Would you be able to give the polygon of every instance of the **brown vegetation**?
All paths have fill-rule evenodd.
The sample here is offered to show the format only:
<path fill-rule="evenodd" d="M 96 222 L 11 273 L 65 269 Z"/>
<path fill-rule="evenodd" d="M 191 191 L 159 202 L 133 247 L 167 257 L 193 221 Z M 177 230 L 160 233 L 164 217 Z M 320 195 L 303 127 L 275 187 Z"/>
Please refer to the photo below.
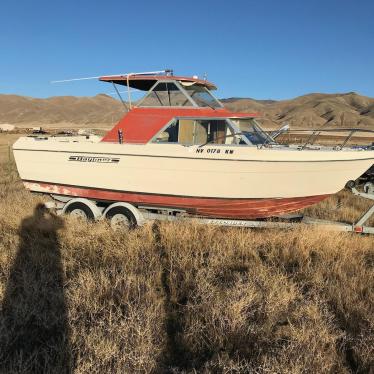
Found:
<path fill-rule="evenodd" d="M 285 231 L 226 229 L 189 223 L 150 224 L 130 232 L 113 232 L 106 222 L 90 223 L 80 222 L 70 217 L 57 217 L 37 207 L 42 198 L 33 196 L 23 189 L 13 164 L 3 162 L 0 166 L 0 364 L 1 372 L 21 372 L 132 373 L 137 372 L 214 373 L 329 373 L 370 372 L 374 366 L 374 242 L 372 237 L 322 231 L 308 227 Z M 333 209 L 333 218 L 351 220 L 356 218 L 363 203 L 353 204 L 348 208 L 337 209 L 337 196 L 309 210 L 322 218 L 325 207 Z M 349 196 L 343 193 L 340 197 L 350 204 Z"/>

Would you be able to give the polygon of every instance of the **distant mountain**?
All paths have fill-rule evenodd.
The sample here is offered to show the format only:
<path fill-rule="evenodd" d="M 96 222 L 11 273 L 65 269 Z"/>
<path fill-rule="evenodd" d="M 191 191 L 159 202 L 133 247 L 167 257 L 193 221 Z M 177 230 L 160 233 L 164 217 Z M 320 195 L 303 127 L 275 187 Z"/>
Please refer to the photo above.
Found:
<path fill-rule="evenodd" d="M 223 101 L 227 103 L 231 103 L 236 102 L 240 100 L 250 100 L 254 102 L 256 102 L 262 104 L 272 104 L 277 102 L 278 101 L 269 99 L 265 100 L 261 100 L 252 98 L 247 98 L 234 97 L 230 98 L 225 98 L 220 100 Z"/>
<path fill-rule="evenodd" d="M 326 94 L 314 93 L 287 100 L 278 101 L 268 100 L 257 100 L 250 98 L 231 98 L 222 100 L 226 107 L 235 111 L 250 111 L 260 112 L 263 117 L 263 123 L 266 125 L 273 125 L 287 122 L 294 127 L 318 127 L 322 125 L 340 127 L 359 127 L 374 128 L 374 98 L 366 97 L 353 92 L 341 94 Z"/>
<path fill-rule="evenodd" d="M 262 117 L 261 122 L 266 126 L 275 127 L 287 121 L 292 127 L 318 127 L 322 125 L 340 127 L 362 127 L 374 129 L 374 98 L 366 97 L 353 92 L 340 94 L 327 94 L 313 93 L 287 100 L 276 101 L 272 100 L 258 100 L 251 98 L 230 98 L 221 100 L 229 110 L 247 112 L 258 112 Z M 119 101 L 108 95 L 101 94 L 93 97 L 81 97 L 65 96 L 42 99 L 13 95 L 0 95 L 0 123 L 6 123 L 18 125 L 38 125 L 42 126 L 58 124 L 85 125 L 93 126 L 97 124 L 110 125 L 118 121 L 124 113 L 124 108 Z"/>
<path fill-rule="evenodd" d="M 54 97 L 43 99 L 13 95 L 0 95 L 0 123 L 7 123 L 19 125 L 50 125 L 62 123 L 69 124 L 77 124 L 81 125 L 88 124 L 109 124 L 117 122 L 123 114 L 123 105 L 112 97 L 104 94 L 100 94 L 93 97 L 82 97 L 66 96 Z"/>

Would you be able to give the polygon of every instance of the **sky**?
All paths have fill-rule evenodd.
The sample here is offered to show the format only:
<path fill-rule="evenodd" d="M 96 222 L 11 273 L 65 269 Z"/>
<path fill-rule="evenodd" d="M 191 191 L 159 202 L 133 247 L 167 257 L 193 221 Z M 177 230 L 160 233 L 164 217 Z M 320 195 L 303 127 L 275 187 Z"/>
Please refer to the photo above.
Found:
<path fill-rule="evenodd" d="M 224 0 L 144 1 L 108 0 L 104 1 L 88 0 L 2 0 L 0 6 L 0 92 L 39 97 L 68 95 L 91 96 L 101 93 L 113 94 L 112 85 L 91 80 L 67 83 L 51 84 L 53 80 L 158 70 L 173 68 L 176 75 L 205 76 L 219 87 L 217 97 L 250 97 L 260 99 L 286 99 L 313 92 L 333 93 L 354 91 L 374 98 L 374 0 Z"/>

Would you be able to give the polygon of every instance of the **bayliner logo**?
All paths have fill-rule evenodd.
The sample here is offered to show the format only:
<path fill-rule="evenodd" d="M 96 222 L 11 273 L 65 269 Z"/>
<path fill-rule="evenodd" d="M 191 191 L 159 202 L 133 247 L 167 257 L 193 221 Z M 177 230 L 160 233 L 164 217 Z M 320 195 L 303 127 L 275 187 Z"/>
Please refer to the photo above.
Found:
<path fill-rule="evenodd" d="M 79 156 L 70 156 L 68 161 L 87 162 L 106 163 L 118 163 L 120 159 L 119 158 L 105 157 L 97 157 Z"/>

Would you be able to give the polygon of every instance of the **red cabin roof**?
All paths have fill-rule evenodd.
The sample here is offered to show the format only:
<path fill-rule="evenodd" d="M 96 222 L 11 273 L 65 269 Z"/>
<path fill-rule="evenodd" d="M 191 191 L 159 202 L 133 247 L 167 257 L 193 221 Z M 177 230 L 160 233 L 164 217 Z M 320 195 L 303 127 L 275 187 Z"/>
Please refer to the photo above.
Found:
<path fill-rule="evenodd" d="M 128 85 L 133 88 L 140 90 L 148 91 L 157 81 L 168 81 L 172 80 L 189 83 L 194 83 L 205 87 L 211 90 L 215 90 L 217 87 L 212 83 L 205 80 L 200 79 L 192 77 L 188 77 L 168 75 L 149 75 L 135 74 L 133 75 L 104 76 L 99 78 L 100 81 L 111 82 L 117 84 L 126 86 Z"/>

